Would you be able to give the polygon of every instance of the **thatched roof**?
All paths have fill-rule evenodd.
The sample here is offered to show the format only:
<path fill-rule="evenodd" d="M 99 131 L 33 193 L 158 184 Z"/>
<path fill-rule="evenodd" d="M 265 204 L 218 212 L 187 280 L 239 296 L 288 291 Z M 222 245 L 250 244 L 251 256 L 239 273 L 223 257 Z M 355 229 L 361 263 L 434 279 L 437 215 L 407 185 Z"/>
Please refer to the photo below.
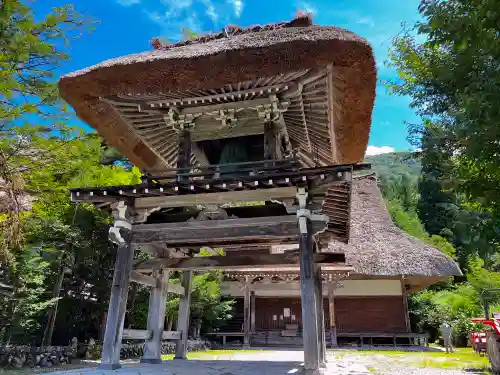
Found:
<path fill-rule="evenodd" d="M 351 201 L 351 236 L 348 244 L 332 240 L 323 251 L 334 252 L 344 252 L 346 256 L 346 265 L 353 266 L 353 274 L 382 277 L 394 277 L 394 276 L 419 279 L 418 283 L 422 285 L 426 283 L 423 279 L 432 279 L 436 281 L 450 276 L 461 275 L 459 267 L 453 260 L 438 249 L 415 238 L 395 226 L 390 217 L 374 176 L 361 176 L 353 179 L 353 191 Z M 296 244 L 273 247 L 275 251 L 297 248 Z M 264 270 L 269 271 L 281 272 L 281 269 L 274 269 L 270 267 Z M 245 269 L 236 271 L 241 274 Z M 247 269 L 249 273 L 256 269 Z M 290 266 L 285 270 L 290 273 Z M 297 274 L 299 267 L 295 267 Z"/>
<path fill-rule="evenodd" d="M 166 115 L 174 107 L 182 113 L 188 108 L 190 116 L 195 111 L 193 140 L 216 139 L 263 133 L 263 121 L 242 104 L 230 114 L 242 117 L 241 126 L 211 129 L 216 111 L 208 112 L 207 104 L 229 105 L 233 107 L 252 100 L 261 103 L 274 95 L 288 108 L 282 115 L 292 143 L 306 163 L 333 164 L 357 163 L 363 160 L 369 135 L 376 83 L 376 70 L 372 49 L 366 40 L 343 28 L 310 25 L 293 22 L 220 33 L 142 53 L 112 59 L 62 77 L 59 83 L 61 95 L 75 110 L 78 116 L 97 130 L 108 142 L 141 168 L 158 171 L 174 165 L 177 159 L 176 121 Z M 193 153 L 191 162 L 203 164 Z M 195 112 L 201 106 L 205 106 L 203 111 Z"/>
<path fill-rule="evenodd" d="M 369 275 L 392 276 L 400 275 L 405 276 L 445 276 L 462 275 L 458 265 L 449 257 L 438 249 L 411 236 L 396 226 L 390 217 L 374 176 L 357 177 L 353 181 L 351 207 L 351 235 L 349 244 L 343 244 L 333 240 L 328 246 L 328 251 L 342 251 L 346 253 L 346 263 L 353 266 L 357 273 Z"/>

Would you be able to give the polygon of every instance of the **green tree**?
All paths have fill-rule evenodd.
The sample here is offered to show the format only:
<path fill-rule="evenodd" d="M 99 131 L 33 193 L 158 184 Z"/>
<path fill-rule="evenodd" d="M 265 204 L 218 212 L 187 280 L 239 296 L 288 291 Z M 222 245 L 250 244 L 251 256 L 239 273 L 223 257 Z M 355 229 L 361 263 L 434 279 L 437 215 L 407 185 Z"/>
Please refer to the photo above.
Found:
<path fill-rule="evenodd" d="M 443 0 L 422 0 L 419 8 L 424 20 L 416 24 L 415 30 L 427 40 L 423 43 L 418 43 L 407 31 L 394 39 L 390 65 L 394 66 L 398 71 L 399 79 L 391 84 L 392 91 L 397 94 L 410 96 L 413 100 L 411 105 L 425 118 L 439 124 L 442 136 L 448 144 L 454 158 L 454 182 L 457 189 L 465 194 L 468 199 L 473 199 L 496 216 L 500 213 L 500 171 L 497 162 L 500 151 L 500 129 L 498 125 L 500 118 L 498 92 L 500 88 L 500 71 L 498 67 L 500 52 L 500 40 L 498 36 L 500 29 L 498 4 L 494 1 Z"/>
<path fill-rule="evenodd" d="M 7 263 L 12 260 L 12 251 L 20 246 L 22 242 L 21 214 L 24 210 L 21 202 L 25 185 L 25 177 L 51 157 L 52 149 L 48 146 L 42 151 L 32 148 L 32 139 L 45 139 L 48 143 L 55 135 L 66 138 L 72 131 L 66 127 L 64 121 L 67 117 L 66 108 L 59 99 L 54 72 L 64 60 L 70 59 L 67 53 L 70 40 L 80 36 L 81 31 L 87 27 L 89 22 L 76 12 L 71 5 L 56 8 L 44 17 L 35 17 L 30 7 L 20 0 L 5 0 L 0 3 L 0 176 L 5 194 L 3 203 L 4 213 L 1 223 L 0 264 Z"/>

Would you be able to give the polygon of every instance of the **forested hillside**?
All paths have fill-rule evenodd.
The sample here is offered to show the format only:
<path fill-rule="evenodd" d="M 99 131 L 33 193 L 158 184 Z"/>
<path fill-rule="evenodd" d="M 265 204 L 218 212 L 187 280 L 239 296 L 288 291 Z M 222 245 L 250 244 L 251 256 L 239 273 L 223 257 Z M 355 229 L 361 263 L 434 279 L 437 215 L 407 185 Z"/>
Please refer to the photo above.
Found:
<path fill-rule="evenodd" d="M 400 176 L 406 174 L 410 175 L 415 180 L 418 178 L 421 172 L 421 164 L 418 155 L 410 152 L 395 152 L 384 154 L 366 157 L 365 162 L 372 164 L 372 169 L 377 173 L 380 178 L 386 178 Z"/>
<path fill-rule="evenodd" d="M 410 306 L 413 329 L 437 333 L 437 328 L 444 317 L 452 321 L 456 329 L 457 338 L 463 342 L 472 328 L 469 317 L 481 314 L 482 303 L 479 296 L 484 289 L 500 287 L 500 255 L 495 229 L 497 224 L 492 215 L 468 204 L 463 196 L 445 188 L 441 179 L 448 176 L 444 175 L 438 160 L 434 159 L 435 155 L 427 156 L 426 151 L 419 153 L 399 152 L 367 157 L 365 161 L 372 164 L 372 170 L 376 172 L 379 179 L 379 185 L 384 195 L 390 213 L 396 225 L 412 235 L 433 245 L 455 258 L 464 272 L 464 277 L 434 286 L 428 290 L 411 297 Z"/>

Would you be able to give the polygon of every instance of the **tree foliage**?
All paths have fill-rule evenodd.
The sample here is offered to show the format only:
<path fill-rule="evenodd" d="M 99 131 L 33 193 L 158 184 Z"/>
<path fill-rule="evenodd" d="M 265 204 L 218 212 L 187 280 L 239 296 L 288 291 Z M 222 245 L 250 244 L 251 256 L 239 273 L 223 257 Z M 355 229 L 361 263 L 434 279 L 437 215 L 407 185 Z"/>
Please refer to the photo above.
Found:
<path fill-rule="evenodd" d="M 412 105 L 425 120 L 420 129 L 421 133 L 427 131 L 430 123 L 440 130 L 431 136 L 438 138 L 441 150 L 452 158 L 453 187 L 465 195 L 466 200 L 474 202 L 498 218 L 500 211 L 500 171 L 497 164 L 500 154 L 500 108 L 497 92 L 500 88 L 500 39 L 498 35 L 500 29 L 498 4 L 493 1 L 443 0 L 423 0 L 419 8 L 424 20 L 416 24 L 414 30 L 427 41 L 420 43 L 408 30 L 394 39 L 390 64 L 397 69 L 399 79 L 389 84 L 394 93 L 412 97 Z"/>
<path fill-rule="evenodd" d="M 424 138 L 425 147 L 418 160 L 412 162 L 422 167 L 408 170 L 408 155 L 400 155 L 394 154 L 372 157 L 368 159 L 379 174 L 380 186 L 386 200 L 389 212 L 395 224 L 411 235 L 438 248 L 446 254 L 459 260 L 466 277 L 465 281 L 448 281 L 439 283 L 411 297 L 409 305 L 413 330 L 431 333 L 431 340 L 439 336 L 439 327 L 445 317 L 454 326 L 454 333 L 459 343 L 465 344 L 468 335 L 474 327 L 470 320 L 473 316 L 481 316 L 483 310 L 481 294 L 485 289 L 500 287 L 499 252 L 489 255 L 478 246 L 489 238 L 488 233 L 483 232 L 481 227 L 472 225 L 472 220 L 467 227 L 464 217 L 470 217 L 477 214 L 463 204 L 456 193 L 445 188 L 451 185 L 441 178 L 451 178 L 449 172 L 443 170 L 446 165 L 442 160 L 444 154 L 436 155 L 441 150 L 429 146 Z M 446 215 L 448 205 L 452 205 L 455 215 Z M 462 239 L 467 236 L 475 237 L 475 241 L 468 243 Z M 500 294 L 499 299 L 493 301 L 493 309 L 500 309 L 500 305 L 494 305 L 500 301 Z M 414 199 L 408 200 L 409 190 Z M 421 215 L 424 209 L 429 215 Z M 441 217 L 437 221 L 433 214 Z"/>

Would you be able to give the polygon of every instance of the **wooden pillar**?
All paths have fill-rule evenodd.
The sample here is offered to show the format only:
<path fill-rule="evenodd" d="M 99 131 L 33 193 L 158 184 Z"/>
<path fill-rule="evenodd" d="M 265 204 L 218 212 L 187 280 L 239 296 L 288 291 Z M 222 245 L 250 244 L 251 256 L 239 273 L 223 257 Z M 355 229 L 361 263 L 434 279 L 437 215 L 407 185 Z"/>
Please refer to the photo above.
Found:
<path fill-rule="evenodd" d="M 292 147 L 282 115 L 281 114 L 278 120 L 269 120 L 264 123 L 264 159 L 267 160 L 272 159 L 281 160 L 291 155 L 292 151 Z"/>
<path fill-rule="evenodd" d="M 119 202 L 114 211 L 115 220 L 114 225 L 110 230 L 110 240 L 118 245 L 115 263 L 114 273 L 108 310 L 102 350 L 100 369 L 115 369 L 120 368 L 120 352 L 127 301 L 130 278 L 132 267 L 134 252 L 131 246 L 131 222 L 127 220 L 129 208 L 123 202 Z"/>
<path fill-rule="evenodd" d="M 191 143 L 191 132 L 187 129 L 182 128 L 179 133 L 179 152 L 177 162 L 177 168 L 186 168 L 190 166 L 191 150 L 192 152 Z M 186 177 L 178 175 L 176 180 L 181 181 L 186 180 Z M 187 171 L 184 171 L 180 173 L 187 173 Z"/>
<path fill-rule="evenodd" d="M 150 294 L 147 324 L 147 328 L 151 333 L 151 337 L 144 343 L 144 353 L 141 362 L 144 363 L 152 363 L 156 364 L 161 363 L 161 352 L 162 336 L 164 328 L 169 274 L 168 270 L 157 270 L 152 274 L 156 281 L 156 286 L 151 288 Z"/>
<path fill-rule="evenodd" d="M 313 245 L 310 221 L 305 218 L 299 218 L 299 226 L 301 219 L 307 220 L 306 228 L 301 228 L 301 232 L 299 240 L 300 260 L 300 283 L 301 293 L 302 319 L 302 324 L 304 352 L 304 366 L 305 370 L 319 370 L 321 366 L 320 359 L 320 349 L 318 323 L 318 304 L 316 300 L 315 285 L 315 279 L 316 267 L 313 261 Z M 304 234 L 303 229 L 306 229 Z"/>
<path fill-rule="evenodd" d="M 403 277 L 401 280 L 402 300 L 404 311 L 405 324 L 406 332 L 409 333 L 411 332 L 411 325 L 409 315 L 408 300 L 408 296 L 406 290 L 404 279 Z"/>
<path fill-rule="evenodd" d="M 266 160 L 275 159 L 278 150 L 276 148 L 276 137 L 274 123 L 271 121 L 264 123 L 264 159 Z"/>
<path fill-rule="evenodd" d="M 329 323 L 330 339 L 331 347 L 338 347 L 337 334 L 335 320 L 335 304 L 334 295 L 335 285 L 331 283 L 330 283 L 328 287 L 328 291 L 329 313 Z"/>
<path fill-rule="evenodd" d="M 256 302 L 256 298 L 255 293 L 256 292 L 252 291 L 250 297 L 250 310 L 251 308 L 250 317 L 250 329 L 251 333 L 255 333 L 256 330 L 255 325 Z"/>
<path fill-rule="evenodd" d="M 317 308 L 318 329 L 319 349 L 319 358 L 321 367 L 326 367 L 326 339 L 325 334 L 324 313 L 323 292 L 323 288 L 321 276 L 321 271 L 318 266 L 315 273 L 315 289 Z"/>
<path fill-rule="evenodd" d="M 177 330 L 181 332 L 181 339 L 176 341 L 176 346 L 175 359 L 187 359 L 186 353 L 187 351 L 187 343 L 189 332 L 191 295 L 192 283 L 192 271 L 188 270 L 184 270 L 182 273 L 182 285 L 184 288 L 184 294 L 181 298 L 179 306 L 178 320 L 177 325 Z"/>
<path fill-rule="evenodd" d="M 245 281 L 244 288 L 244 338 L 243 343 L 244 347 L 249 347 L 250 345 L 250 334 L 251 324 L 250 319 L 251 321 L 250 306 L 250 289 L 248 281 Z"/>

